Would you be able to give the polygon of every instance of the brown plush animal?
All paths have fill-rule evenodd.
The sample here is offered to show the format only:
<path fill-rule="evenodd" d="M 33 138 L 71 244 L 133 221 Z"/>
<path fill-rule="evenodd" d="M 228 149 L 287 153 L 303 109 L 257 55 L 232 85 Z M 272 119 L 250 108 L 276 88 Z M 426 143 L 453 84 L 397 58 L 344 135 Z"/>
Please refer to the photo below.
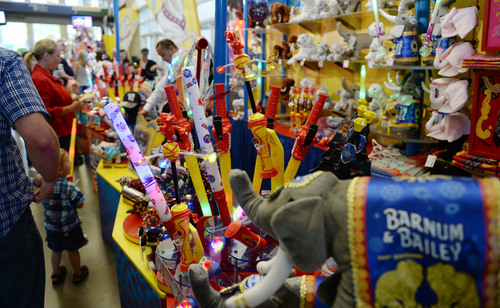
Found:
<path fill-rule="evenodd" d="M 274 45 L 273 50 L 274 50 L 273 55 L 277 57 L 277 59 L 282 59 L 283 57 L 283 47 L 280 45 Z"/>
<path fill-rule="evenodd" d="M 286 59 L 290 59 L 293 55 L 293 54 L 290 47 L 289 43 L 287 41 L 283 40 L 281 45 L 283 49 L 282 52 L 282 57 L 280 58 Z"/>
<path fill-rule="evenodd" d="M 288 44 L 290 48 L 291 51 L 293 52 L 297 51 L 298 48 L 297 43 L 298 36 L 294 35 L 290 36 L 289 36 L 288 40 Z"/>
<path fill-rule="evenodd" d="M 271 10 L 270 14 L 271 18 L 271 24 L 283 23 L 287 23 L 289 21 L 290 17 L 290 12 L 291 8 L 288 6 L 278 2 L 276 2 L 271 5 Z"/>
<path fill-rule="evenodd" d="M 295 82 L 293 79 L 286 77 L 284 78 L 283 78 L 281 82 L 280 99 L 283 100 L 288 101 L 290 98 L 290 91 L 292 87 L 293 87 Z"/>

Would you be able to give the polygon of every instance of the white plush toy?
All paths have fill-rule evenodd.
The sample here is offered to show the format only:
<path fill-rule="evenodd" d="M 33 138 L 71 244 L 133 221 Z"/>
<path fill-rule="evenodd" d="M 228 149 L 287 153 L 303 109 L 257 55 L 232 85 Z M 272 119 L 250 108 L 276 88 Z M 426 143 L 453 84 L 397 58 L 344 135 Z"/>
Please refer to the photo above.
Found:
<path fill-rule="evenodd" d="M 319 67 L 323 67 L 323 62 L 327 60 L 328 55 L 330 54 L 330 50 L 328 45 L 324 42 L 319 42 L 315 48 L 313 53 L 311 57 L 312 59 L 313 60 L 318 61 L 318 65 Z"/>
<path fill-rule="evenodd" d="M 340 44 L 341 43 L 335 43 L 331 45 L 331 48 L 332 52 L 327 56 L 327 60 L 330 61 L 337 62 L 341 62 L 345 60 L 349 59 L 352 53 L 352 49 L 349 46 Z"/>
<path fill-rule="evenodd" d="M 372 39 L 371 45 L 370 45 L 368 54 L 365 57 L 366 60 L 371 61 L 378 63 L 385 63 L 385 52 L 379 52 L 379 48 L 381 44 L 385 39 L 387 35 L 385 35 L 385 27 L 383 23 L 379 22 L 380 32 L 381 30 L 381 35 L 380 40 L 377 36 L 376 24 L 374 21 L 368 28 L 368 33 Z"/>
<path fill-rule="evenodd" d="M 302 8 L 299 15 L 291 18 L 289 22 L 291 23 L 300 22 L 308 20 L 314 19 L 317 11 L 315 8 L 315 0 L 302 0 L 301 2 Z"/>
<path fill-rule="evenodd" d="M 290 65 L 294 64 L 295 62 L 300 61 L 302 66 L 304 62 L 305 61 L 311 59 L 311 55 L 312 55 L 315 47 L 314 44 L 313 38 L 307 33 L 303 33 L 298 36 L 297 41 L 297 45 L 299 48 L 298 52 L 291 58 L 287 61 L 287 64 Z"/>
<path fill-rule="evenodd" d="M 300 88 L 305 89 L 306 87 L 310 88 L 310 89 L 315 87 L 315 85 L 314 81 L 309 78 L 305 77 L 300 81 L 299 86 Z"/>
<path fill-rule="evenodd" d="M 380 115 L 385 108 L 388 102 L 388 98 L 383 89 L 383 85 L 375 83 L 370 86 L 367 91 L 367 96 L 371 98 L 372 98 L 368 106 L 369 110 L 375 112 L 377 121 L 380 119 Z"/>
<path fill-rule="evenodd" d="M 327 8 L 319 13 L 320 14 L 320 18 L 329 18 L 336 17 L 336 16 L 344 14 L 344 12 L 340 6 L 337 0 L 329 0 Z"/>

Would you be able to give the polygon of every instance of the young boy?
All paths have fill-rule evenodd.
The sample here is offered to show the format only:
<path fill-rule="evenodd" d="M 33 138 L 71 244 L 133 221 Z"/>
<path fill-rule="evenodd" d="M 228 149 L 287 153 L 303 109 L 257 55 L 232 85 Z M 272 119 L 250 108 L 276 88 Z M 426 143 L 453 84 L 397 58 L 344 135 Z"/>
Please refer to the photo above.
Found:
<path fill-rule="evenodd" d="M 44 226 L 46 230 L 48 246 L 52 251 L 51 260 L 53 269 L 51 279 L 53 284 L 59 284 L 64 280 L 66 273 L 66 268 L 60 265 L 63 250 L 67 250 L 73 270 L 73 283 L 77 284 L 85 280 L 89 273 L 87 266 L 80 266 L 80 255 L 78 249 L 86 245 L 88 241 L 84 235 L 80 224 L 80 220 L 77 214 L 77 208 L 83 207 L 85 197 L 78 187 L 71 182 L 67 177 L 71 168 L 68 152 L 61 148 L 60 154 L 59 177 L 52 195 L 43 202 L 45 218 L 44 221 Z M 33 180 L 36 184 L 37 177 Z"/>

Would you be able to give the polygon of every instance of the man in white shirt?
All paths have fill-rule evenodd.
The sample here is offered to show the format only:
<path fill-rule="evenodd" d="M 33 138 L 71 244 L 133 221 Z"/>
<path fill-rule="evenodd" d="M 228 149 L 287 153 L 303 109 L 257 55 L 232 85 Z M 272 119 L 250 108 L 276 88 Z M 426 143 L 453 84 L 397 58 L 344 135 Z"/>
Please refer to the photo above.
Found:
<path fill-rule="evenodd" d="M 186 54 L 186 51 L 177 47 L 174 42 L 168 39 L 163 39 L 157 43 L 156 48 L 158 54 L 162 59 L 170 64 L 170 67 L 167 73 L 159 81 L 151 95 L 147 98 L 146 103 L 143 108 L 139 113 L 145 117 L 163 101 L 166 99 L 166 93 L 164 89 L 167 86 L 176 83 L 178 72 L 182 65 L 183 60 Z M 182 89 L 178 87 L 178 91 L 182 94 Z M 181 96 L 179 99 L 182 100 Z"/>

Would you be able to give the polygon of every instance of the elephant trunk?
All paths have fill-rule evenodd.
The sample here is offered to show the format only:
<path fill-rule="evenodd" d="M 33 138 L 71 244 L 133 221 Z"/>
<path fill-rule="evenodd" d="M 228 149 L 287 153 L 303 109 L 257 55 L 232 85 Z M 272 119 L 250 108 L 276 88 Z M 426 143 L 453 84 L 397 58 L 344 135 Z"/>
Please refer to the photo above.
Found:
<path fill-rule="evenodd" d="M 356 90 L 354 85 L 347 85 L 345 77 L 343 77 L 341 81 L 342 85 L 347 92 L 351 95 L 351 97 L 355 98 L 355 92 Z"/>
<path fill-rule="evenodd" d="M 342 24 L 343 23 L 339 22 L 337 24 L 337 31 L 341 37 L 345 39 L 346 41 L 348 40 L 348 36 L 344 29 L 342 28 Z"/>
<path fill-rule="evenodd" d="M 227 300 L 225 304 L 227 308 L 246 307 L 255 307 L 261 304 L 273 295 L 284 283 L 289 276 L 290 272 L 293 267 L 293 263 L 290 257 L 284 249 L 280 246 L 272 267 L 269 272 L 261 282 L 256 286 L 243 292 L 243 293 L 232 297 Z"/>

